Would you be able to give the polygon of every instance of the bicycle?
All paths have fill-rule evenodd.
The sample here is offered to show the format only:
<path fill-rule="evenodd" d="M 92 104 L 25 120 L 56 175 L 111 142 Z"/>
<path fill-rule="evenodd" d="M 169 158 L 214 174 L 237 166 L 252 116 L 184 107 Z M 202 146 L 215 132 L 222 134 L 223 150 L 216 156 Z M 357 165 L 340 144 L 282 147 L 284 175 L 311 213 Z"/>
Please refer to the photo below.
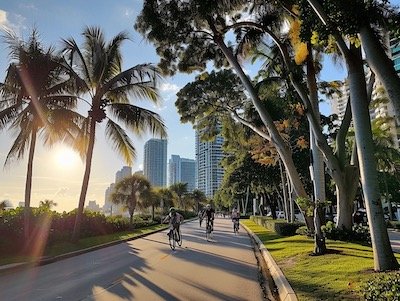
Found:
<path fill-rule="evenodd" d="M 213 230 L 213 221 L 211 220 L 207 220 L 206 229 L 206 240 L 209 241 L 211 237 L 211 234 Z"/>
<path fill-rule="evenodd" d="M 235 218 L 234 220 L 233 218 L 233 225 L 234 233 L 236 236 L 239 231 L 239 220 Z"/>
<path fill-rule="evenodd" d="M 181 231 L 179 230 L 175 227 L 174 226 L 172 230 L 171 228 L 169 233 L 168 233 L 170 249 L 175 250 L 176 246 L 176 244 L 179 246 L 183 245 L 182 244 L 182 238 Z"/>

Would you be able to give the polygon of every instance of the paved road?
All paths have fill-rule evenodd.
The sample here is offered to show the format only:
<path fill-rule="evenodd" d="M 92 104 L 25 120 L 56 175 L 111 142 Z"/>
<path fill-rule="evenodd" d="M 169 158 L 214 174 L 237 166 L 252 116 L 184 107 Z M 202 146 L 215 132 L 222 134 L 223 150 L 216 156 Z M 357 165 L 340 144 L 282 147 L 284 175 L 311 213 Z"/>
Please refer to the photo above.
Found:
<path fill-rule="evenodd" d="M 72 300 L 91 300 L 102 301 L 125 300 L 229 300 L 233 301 L 246 300 L 263 300 L 263 295 L 258 280 L 258 272 L 256 260 L 252 249 L 250 239 L 242 228 L 237 237 L 232 232 L 230 219 L 218 219 L 215 221 L 214 242 L 207 242 L 204 238 L 204 228 L 199 228 L 197 221 L 182 225 L 183 239 L 183 246 L 173 251 L 169 248 L 166 231 L 153 234 L 144 238 L 106 248 L 50 264 L 16 272 L 0 275 L 0 301 Z"/>
<path fill-rule="evenodd" d="M 388 230 L 389 237 L 391 244 L 393 252 L 400 253 L 400 232 L 397 232 L 393 230 Z"/>

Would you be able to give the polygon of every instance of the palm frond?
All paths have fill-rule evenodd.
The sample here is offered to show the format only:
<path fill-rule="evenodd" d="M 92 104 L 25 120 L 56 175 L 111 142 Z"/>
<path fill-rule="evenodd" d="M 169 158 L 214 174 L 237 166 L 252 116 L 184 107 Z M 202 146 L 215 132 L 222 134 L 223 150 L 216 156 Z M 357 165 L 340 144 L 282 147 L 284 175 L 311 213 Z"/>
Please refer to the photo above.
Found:
<path fill-rule="evenodd" d="M 151 82 L 145 82 L 141 83 L 134 83 L 118 86 L 117 88 L 110 90 L 107 94 L 107 98 L 111 100 L 114 103 L 129 103 L 129 95 L 134 97 L 136 99 L 147 99 L 151 100 L 154 104 L 159 104 L 159 97 Z"/>
<path fill-rule="evenodd" d="M 109 119 L 106 126 L 106 137 L 113 143 L 113 148 L 118 151 L 129 165 L 133 164 L 133 162 L 136 156 L 136 151 L 133 145 L 131 140 L 124 130 L 116 123 Z"/>
<path fill-rule="evenodd" d="M 158 102 L 158 97 L 155 92 L 155 88 L 157 85 L 157 80 L 161 78 L 160 74 L 157 68 L 149 64 L 143 64 L 141 65 L 137 65 L 120 73 L 104 84 L 103 90 L 104 94 L 110 91 L 116 90 L 117 92 L 119 87 L 127 86 L 131 88 L 130 93 L 134 93 L 136 89 L 136 85 L 141 92 L 140 95 L 154 102 Z M 153 83 L 153 88 L 151 89 L 148 87 Z M 148 88 L 147 94 L 146 91 L 147 90 L 143 88 Z M 142 86 L 139 88 L 140 84 Z"/>
<path fill-rule="evenodd" d="M 8 154 L 7 155 L 4 165 L 4 167 L 11 163 L 12 159 L 14 159 L 18 160 L 22 159 L 25 153 L 25 152 L 29 147 L 30 139 L 32 132 L 32 123 L 30 123 L 28 127 L 23 129 L 21 129 L 12 146 Z"/>
<path fill-rule="evenodd" d="M 107 69 L 104 78 L 108 80 L 110 79 L 121 72 L 122 59 L 121 48 L 122 42 L 130 38 L 127 32 L 121 32 L 115 36 L 108 44 L 106 47 L 107 57 Z"/>
<path fill-rule="evenodd" d="M 55 144 L 61 141 L 65 142 L 68 145 L 73 146 L 75 142 L 75 138 L 80 134 L 82 125 L 85 122 L 86 118 L 78 113 L 63 107 L 59 107 L 57 108 L 53 108 L 49 113 L 49 121 L 46 125 L 45 131 L 41 131 L 41 135 L 45 144 L 51 147 Z"/>
<path fill-rule="evenodd" d="M 163 138 L 167 136 L 165 124 L 163 122 L 161 118 L 158 114 L 146 109 L 132 105 L 128 104 L 111 104 L 108 108 L 110 109 L 112 114 L 119 120 L 123 122 L 126 126 L 136 134 L 140 136 L 147 131 L 150 131 L 153 135 L 157 135 Z"/>
<path fill-rule="evenodd" d="M 63 39 L 63 48 L 62 52 L 65 56 L 66 68 L 68 65 L 68 71 L 71 76 L 75 79 L 79 86 L 88 88 L 87 89 L 88 92 L 90 89 L 87 83 L 92 83 L 91 75 L 85 60 L 85 58 L 76 42 L 72 37 L 68 39 Z M 74 68 L 71 66 L 77 66 Z M 79 71 L 77 73 L 75 69 Z M 78 74 L 81 73 L 81 75 Z"/>
<path fill-rule="evenodd" d="M 1 111 L 0 112 L 0 130 L 4 129 L 6 126 L 8 124 L 12 122 L 16 119 L 18 115 L 20 110 L 20 105 L 18 104 L 11 106 Z"/>

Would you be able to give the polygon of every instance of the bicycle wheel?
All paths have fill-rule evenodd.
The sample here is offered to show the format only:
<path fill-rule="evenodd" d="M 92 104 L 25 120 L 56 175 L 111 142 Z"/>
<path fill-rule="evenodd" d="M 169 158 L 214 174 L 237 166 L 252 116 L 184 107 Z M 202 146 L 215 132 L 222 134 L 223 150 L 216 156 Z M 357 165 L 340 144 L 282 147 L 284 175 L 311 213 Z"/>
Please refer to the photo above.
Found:
<path fill-rule="evenodd" d="M 237 235 L 239 229 L 239 225 L 238 222 L 235 221 L 234 224 L 234 234 Z"/>
<path fill-rule="evenodd" d="M 171 249 L 174 250 L 175 250 L 176 245 L 176 241 L 175 241 L 173 232 L 171 229 L 168 236 L 169 236 L 169 244 Z"/>
<path fill-rule="evenodd" d="M 176 237 L 176 241 L 178 245 L 178 246 L 182 246 L 182 238 L 181 231 L 175 230 Z"/>
<path fill-rule="evenodd" d="M 209 241 L 211 237 L 211 225 L 208 223 L 206 226 L 206 240 Z"/>

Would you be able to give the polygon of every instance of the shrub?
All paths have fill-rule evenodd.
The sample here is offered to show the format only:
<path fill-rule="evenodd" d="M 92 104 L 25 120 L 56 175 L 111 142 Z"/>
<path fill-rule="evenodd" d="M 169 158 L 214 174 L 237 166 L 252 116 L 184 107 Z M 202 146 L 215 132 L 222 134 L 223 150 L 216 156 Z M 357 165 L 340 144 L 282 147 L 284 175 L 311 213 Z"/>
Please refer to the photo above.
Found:
<path fill-rule="evenodd" d="M 274 228 L 275 232 L 280 235 L 283 236 L 292 236 L 296 234 L 296 230 L 304 224 L 296 223 L 290 223 L 284 222 L 282 223 L 275 223 Z"/>
<path fill-rule="evenodd" d="M 400 272 L 392 273 L 382 274 L 373 278 L 369 280 L 361 286 L 361 292 L 365 300 L 377 301 L 390 300 L 397 301 L 395 300 L 400 300 Z"/>
<path fill-rule="evenodd" d="M 325 226 L 322 226 L 322 230 L 325 234 L 326 238 L 334 240 L 346 241 L 357 242 L 371 245 L 371 240 L 368 227 L 359 224 L 353 225 L 352 229 L 341 229 L 337 228 L 333 222 L 328 221 Z"/>
<path fill-rule="evenodd" d="M 288 223 L 281 219 L 275 220 L 271 219 L 270 217 L 260 216 L 251 216 L 250 219 L 256 223 L 272 231 L 273 231 L 282 236 L 291 236 L 296 234 L 296 230 L 300 227 L 305 225 L 301 223 Z"/>
<path fill-rule="evenodd" d="M 312 237 L 312 233 L 310 232 L 306 226 L 301 226 L 296 230 L 296 234 L 305 236 Z"/>

